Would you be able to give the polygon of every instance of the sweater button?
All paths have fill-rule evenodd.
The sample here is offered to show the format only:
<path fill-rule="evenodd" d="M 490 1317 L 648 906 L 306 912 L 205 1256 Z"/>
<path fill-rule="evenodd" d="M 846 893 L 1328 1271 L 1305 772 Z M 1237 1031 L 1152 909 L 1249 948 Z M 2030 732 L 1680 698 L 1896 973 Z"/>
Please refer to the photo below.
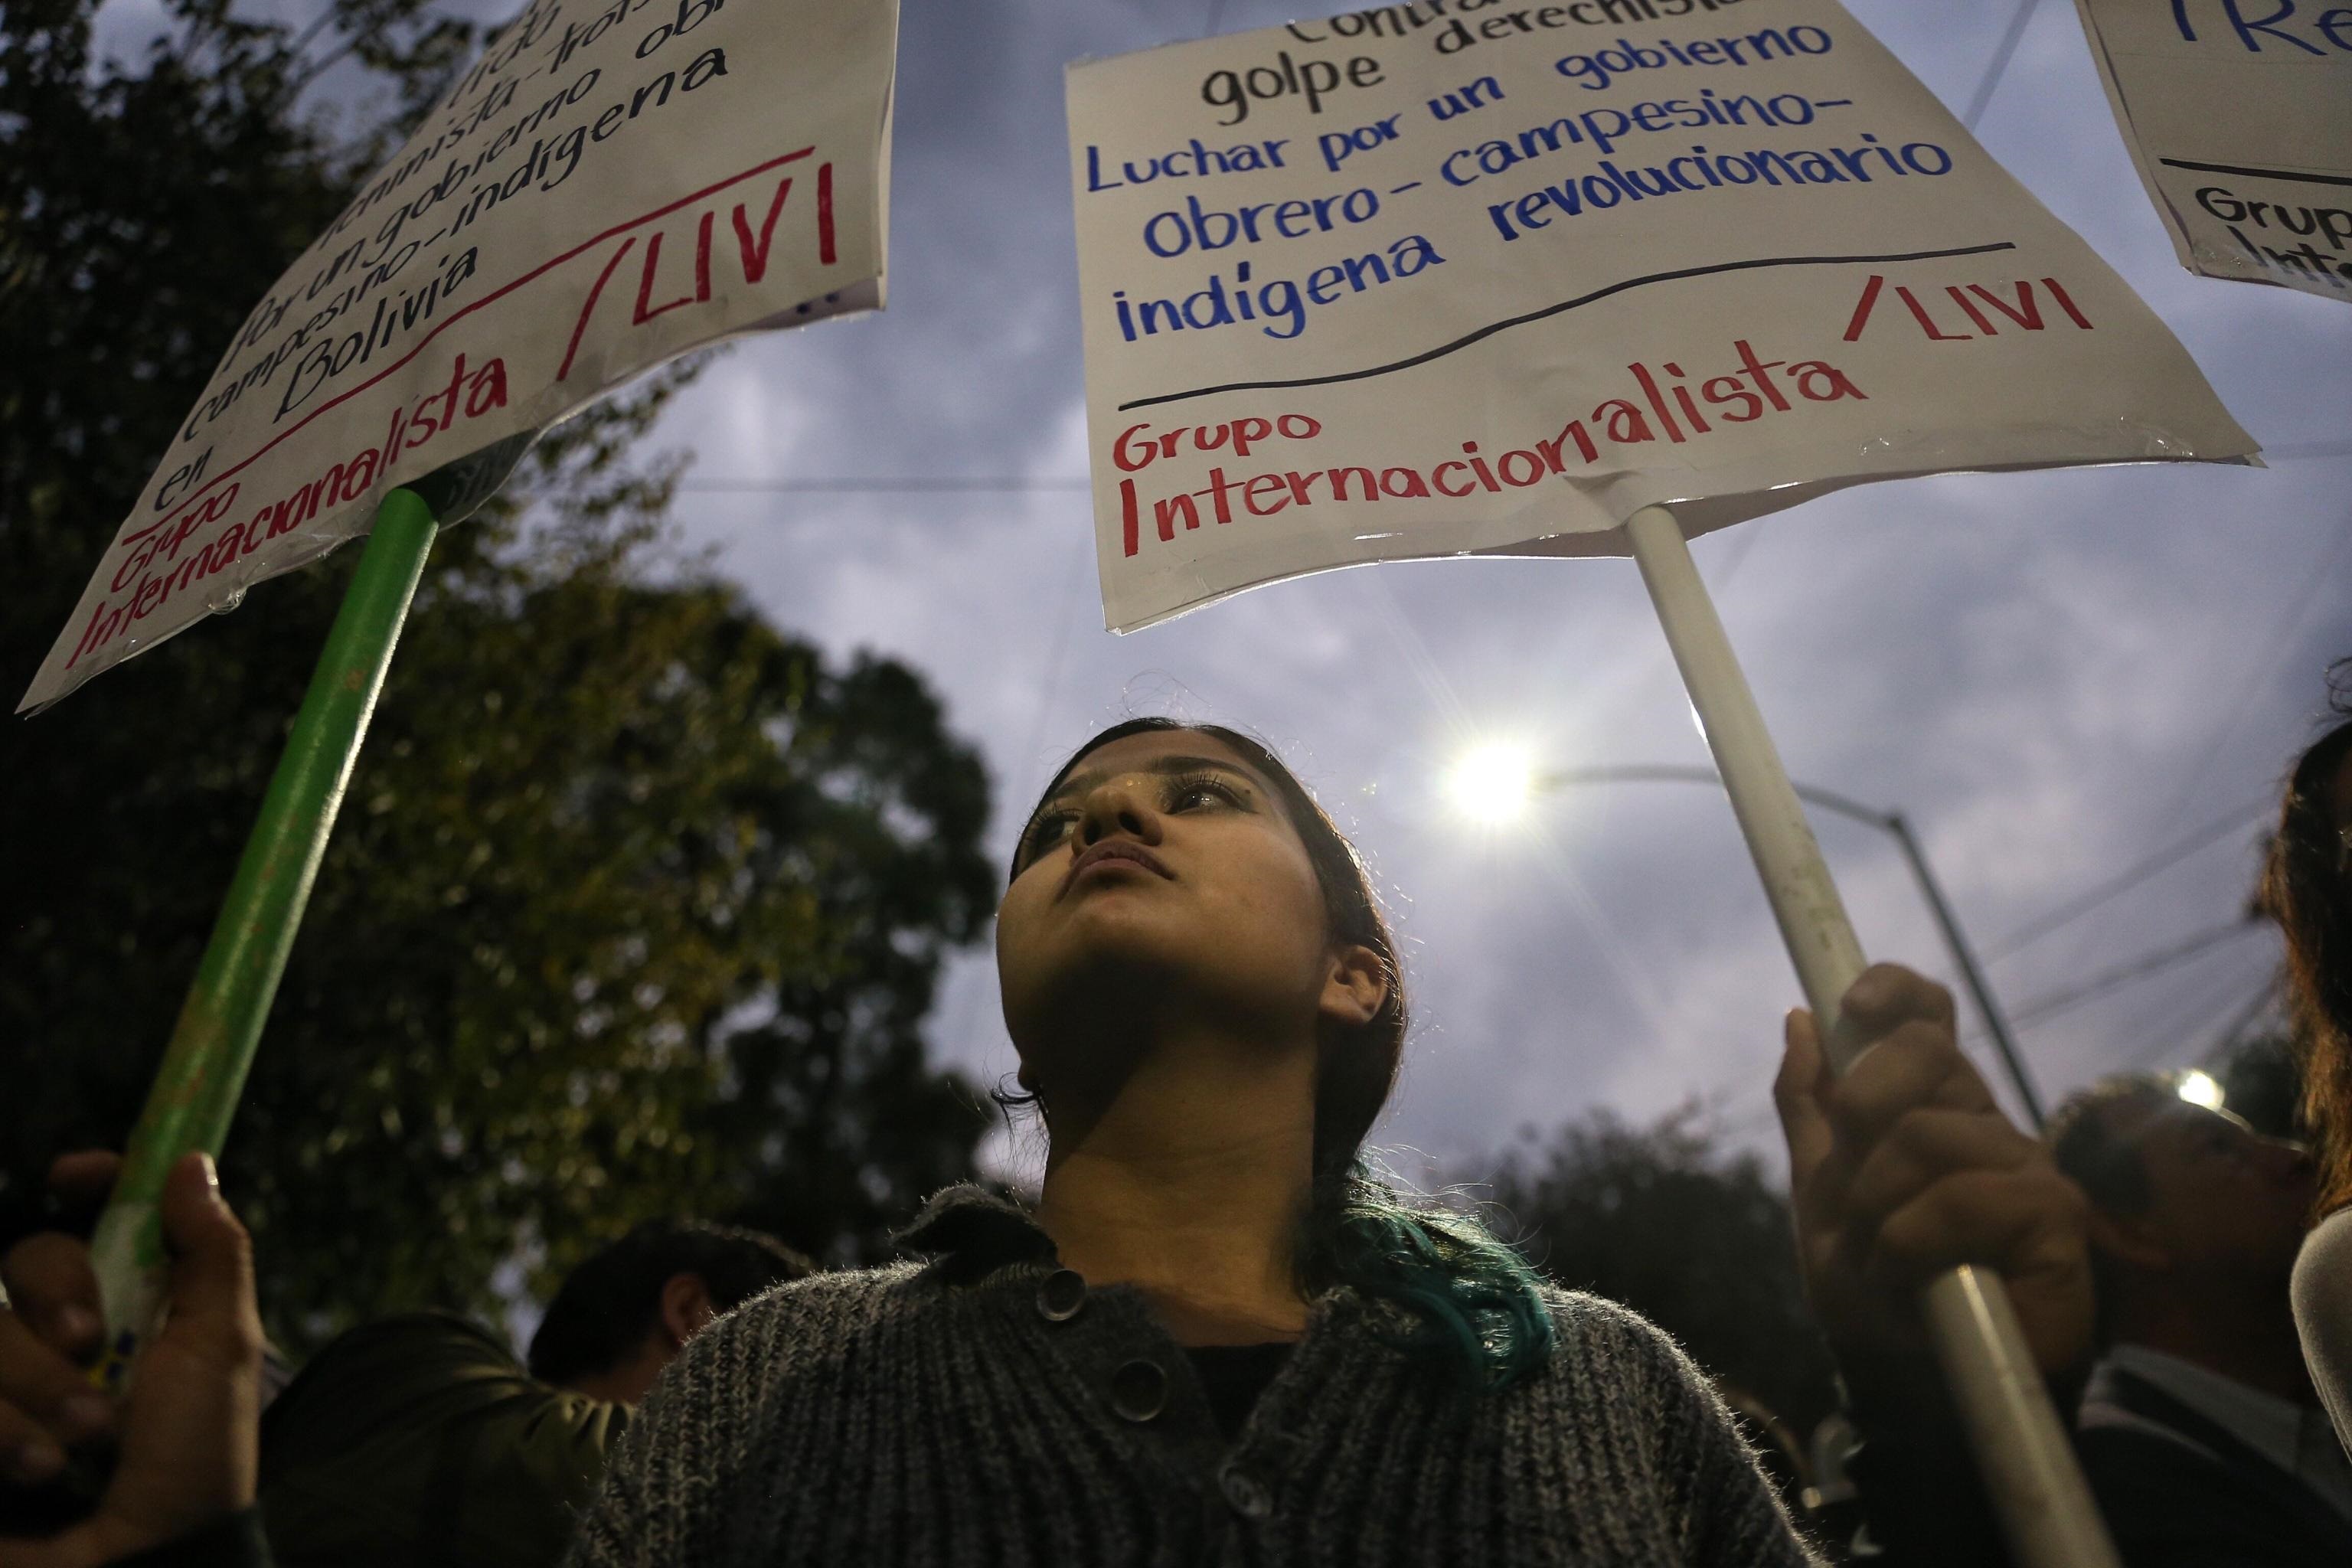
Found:
<path fill-rule="evenodd" d="M 1169 1382 L 1165 1371 L 1155 1362 L 1139 1359 L 1123 1363 L 1113 1375 L 1110 1384 L 1111 1406 L 1123 1419 L 1139 1424 L 1151 1421 L 1163 1411 Z"/>
<path fill-rule="evenodd" d="M 1236 1513 L 1244 1518 L 1255 1521 L 1265 1519 L 1272 1511 L 1272 1497 L 1266 1486 L 1249 1472 L 1236 1466 L 1228 1465 L 1219 1474 L 1219 1485 L 1224 1498 Z"/>
<path fill-rule="evenodd" d="M 1076 1317 L 1085 1306 L 1087 1287 L 1083 1277 L 1075 1270 L 1061 1268 L 1048 1275 L 1039 1287 L 1035 1300 L 1039 1314 L 1048 1321 L 1062 1322 Z"/>

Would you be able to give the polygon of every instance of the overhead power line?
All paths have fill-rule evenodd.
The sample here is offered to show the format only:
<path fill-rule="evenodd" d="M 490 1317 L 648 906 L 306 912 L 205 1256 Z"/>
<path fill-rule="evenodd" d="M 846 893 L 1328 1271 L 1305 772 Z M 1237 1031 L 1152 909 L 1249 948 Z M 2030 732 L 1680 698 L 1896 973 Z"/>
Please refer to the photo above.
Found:
<path fill-rule="evenodd" d="M 2210 1065 L 2228 1051 L 2247 1026 L 2271 1005 L 2275 981 L 2275 972 L 2267 973 L 2251 996 L 2244 992 L 2242 982 L 2221 990 L 2208 990 L 2201 999 L 2207 1005 L 2169 1009 L 2166 1027 L 2148 1030 L 2147 1043 L 2125 1060 L 2127 1070 L 2146 1070 L 2168 1062 L 2177 1066 Z M 2208 1035 L 2208 1024 L 2225 1017 L 2230 1021 L 2217 1033 Z M 2200 1048 L 2190 1042 L 2202 1037 L 2210 1042 Z M 2210 1005 L 2218 996 L 2221 1005 Z"/>
<path fill-rule="evenodd" d="M 2149 953 L 2080 984 L 2029 1003 L 2012 1013 L 2012 1021 L 2021 1026 L 2050 1017 L 2160 972 L 2240 934 L 2266 928 L 2266 922 L 2242 917 Z"/>
<path fill-rule="evenodd" d="M 1973 132 L 2013 58 L 2023 33 L 2036 7 L 2037 0 L 2020 0 L 1993 55 L 1970 100 L 1962 121 Z"/>
<path fill-rule="evenodd" d="M 2120 895 L 2156 874 L 2274 808 L 2275 802 L 2266 795 L 2246 805 L 2138 863 L 2107 881 L 2032 921 L 1987 950 L 1987 963 L 2000 959 Z"/>
<path fill-rule="evenodd" d="M 2200 1063 L 2210 1064 L 2219 1060 L 2242 1043 L 2249 1028 L 2274 1005 L 2278 990 L 2278 974 L 2274 972 L 2266 974 L 2260 986 L 2242 1006 L 2232 1015 L 2230 1022 L 2217 1036 L 2200 1059 Z"/>
<path fill-rule="evenodd" d="M 2199 764 L 2185 773 L 2179 799 L 2167 820 L 2176 822 L 2195 798 L 2205 774 L 2228 753 L 2234 735 L 2250 713 L 2261 710 L 2258 699 L 2266 683 L 2273 679 L 2284 658 L 2297 647 L 2304 618 L 2324 601 L 2327 584 L 2340 582 L 2340 565 L 2352 552 L 2352 522 L 2347 522 L 2305 573 L 2294 600 L 2268 625 L 2271 635 L 2261 656 L 2247 668 L 2234 696 L 2221 708 L 2220 726 Z"/>

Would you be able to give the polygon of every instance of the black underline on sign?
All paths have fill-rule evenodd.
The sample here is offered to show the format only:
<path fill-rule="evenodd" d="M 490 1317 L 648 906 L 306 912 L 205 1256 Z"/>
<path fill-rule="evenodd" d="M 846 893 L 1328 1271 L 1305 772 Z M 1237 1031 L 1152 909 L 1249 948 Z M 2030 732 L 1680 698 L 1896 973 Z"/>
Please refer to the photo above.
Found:
<path fill-rule="evenodd" d="M 2338 176 L 2260 167 L 2233 165 L 2166 158 L 2158 161 L 2165 166 L 2205 172 L 2246 175 L 2295 182 L 2352 186 L 2352 177 Z"/>
<path fill-rule="evenodd" d="M 1790 266 L 1889 263 L 1972 255 L 2015 249 L 2015 243 L 2004 241 L 1963 247 L 1882 255 L 1786 257 L 1752 259 L 1664 271 L 1625 279 L 1576 298 L 1483 327 L 1451 342 L 1405 359 L 1370 368 L 1322 376 L 1224 384 L 1137 399 L 1118 405 L 1118 412 L 1225 392 L 1306 387 L 1372 378 L 1434 361 L 1504 331 L 1543 320 L 1638 287 L 1732 271 Z"/>

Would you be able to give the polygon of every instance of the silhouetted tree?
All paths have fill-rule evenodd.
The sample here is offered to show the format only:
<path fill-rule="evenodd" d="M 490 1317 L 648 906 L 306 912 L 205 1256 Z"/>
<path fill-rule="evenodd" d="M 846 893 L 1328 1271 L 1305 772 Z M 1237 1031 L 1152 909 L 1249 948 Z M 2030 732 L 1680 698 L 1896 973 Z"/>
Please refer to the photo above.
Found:
<path fill-rule="evenodd" d="M 1748 1392 L 1801 1434 L 1833 1406 L 1833 1363 L 1804 1301 L 1787 1198 L 1767 1179 L 1757 1155 L 1721 1152 L 1704 1130 L 1695 1107 L 1687 1107 L 1646 1128 L 1630 1127 L 1604 1110 L 1509 1150 L 1492 1188 L 1533 1264 L 1561 1285 L 1591 1291 L 1633 1307 L 1674 1336 L 1711 1374 Z"/>

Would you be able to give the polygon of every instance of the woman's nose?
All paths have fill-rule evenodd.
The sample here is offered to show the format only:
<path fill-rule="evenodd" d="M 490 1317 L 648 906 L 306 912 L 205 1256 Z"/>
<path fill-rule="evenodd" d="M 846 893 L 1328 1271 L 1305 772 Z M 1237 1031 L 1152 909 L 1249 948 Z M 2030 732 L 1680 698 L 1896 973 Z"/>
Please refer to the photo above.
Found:
<path fill-rule="evenodd" d="M 1150 807 L 1143 795 L 1124 781 L 1113 780 L 1097 786 L 1085 800 L 1079 834 L 1083 844 L 1090 846 L 1115 833 L 1124 833 L 1148 844 L 1156 844 L 1160 838 L 1160 816 Z"/>

